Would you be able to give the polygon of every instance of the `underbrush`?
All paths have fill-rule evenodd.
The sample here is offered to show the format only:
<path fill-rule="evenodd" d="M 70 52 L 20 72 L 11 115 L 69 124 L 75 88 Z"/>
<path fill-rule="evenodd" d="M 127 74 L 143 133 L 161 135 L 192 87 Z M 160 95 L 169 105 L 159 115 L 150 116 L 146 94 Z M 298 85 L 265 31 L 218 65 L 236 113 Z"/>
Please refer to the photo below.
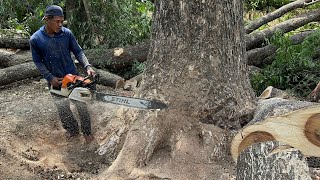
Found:
<path fill-rule="evenodd" d="M 257 94 L 257 95 L 261 94 L 264 89 L 268 86 L 273 86 L 280 89 L 292 91 L 296 95 L 299 97 L 306 97 L 312 90 L 320 80 L 320 60 L 315 58 L 319 52 L 320 46 L 320 29 L 306 38 L 303 43 L 294 46 L 288 36 L 284 36 L 280 33 L 276 33 L 276 35 L 271 39 L 271 43 L 277 46 L 278 48 L 275 59 L 271 65 L 268 65 L 259 71 L 251 75 L 251 83 Z"/>

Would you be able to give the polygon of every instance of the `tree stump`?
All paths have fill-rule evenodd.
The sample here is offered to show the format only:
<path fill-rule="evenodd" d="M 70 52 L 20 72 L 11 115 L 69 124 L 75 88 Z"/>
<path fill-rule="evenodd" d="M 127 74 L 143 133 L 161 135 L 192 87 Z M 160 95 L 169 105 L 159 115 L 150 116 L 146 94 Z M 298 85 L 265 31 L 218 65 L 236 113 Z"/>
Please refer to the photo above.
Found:
<path fill-rule="evenodd" d="M 295 180 L 299 179 L 304 180 L 312 180 L 309 172 L 309 168 L 306 162 L 302 153 L 298 150 L 287 145 L 278 142 L 268 141 L 254 144 L 240 153 L 237 163 L 237 180 L 277 180 Z"/>

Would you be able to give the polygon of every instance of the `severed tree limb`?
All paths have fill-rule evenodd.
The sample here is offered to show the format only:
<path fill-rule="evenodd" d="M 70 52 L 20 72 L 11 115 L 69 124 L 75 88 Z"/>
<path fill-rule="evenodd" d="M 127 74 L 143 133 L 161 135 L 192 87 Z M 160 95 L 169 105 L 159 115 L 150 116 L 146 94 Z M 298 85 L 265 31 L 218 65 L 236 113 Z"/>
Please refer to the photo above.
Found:
<path fill-rule="evenodd" d="M 101 69 L 96 69 L 96 71 L 100 76 L 98 83 L 99 84 L 106 86 L 112 87 L 115 88 L 120 88 L 119 84 L 124 83 L 125 80 L 121 77 L 117 75 L 111 73 Z"/>
<path fill-rule="evenodd" d="M 237 180 L 250 179 L 257 179 L 280 180 L 295 179 L 312 180 L 308 165 L 305 159 L 303 154 L 297 149 L 291 147 L 291 146 L 274 141 L 263 142 L 254 144 L 240 153 L 237 162 Z"/>
<path fill-rule="evenodd" d="M 271 98 L 269 99 L 262 99 L 258 101 L 258 105 L 253 118 L 246 127 L 241 130 L 233 139 L 231 147 L 231 152 L 235 161 L 240 153 L 245 149 L 255 143 L 269 141 L 278 141 L 289 145 L 300 150 L 305 156 L 311 156 L 320 157 L 320 123 L 319 119 L 320 117 L 319 103 L 315 103 L 303 101 L 289 100 L 278 98 Z"/>
<path fill-rule="evenodd" d="M 37 77 L 41 75 L 33 62 L 28 62 L 21 64 L 12 66 L 2 69 L 0 69 L 0 86 L 6 85 L 14 82 L 33 77 Z M 100 79 L 99 84 L 112 87 L 116 87 L 118 81 L 124 81 L 123 78 L 103 70 L 99 69 L 95 70 L 100 74 Z"/>
<path fill-rule="evenodd" d="M 3 68 L 12 66 L 32 61 L 31 53 L 28 51 L 26 52 L 20 53 L 10 53 L 0 52 L 0 67 Z"/>
<path fill-rule="evenodd" d="M 143 62 L 147 60 L 148 53 L 149 47 L 149 41 L 147 41 L 133 46 L 129 46 L 122 48 L 106 49 L 108 50 L 102 49 L 96 49 L 86 50 L 85 52 L 89 59 L 91 64 L 96 67 L 104 69 L 121 69 L 126 67 L 130 67 L 134 62 L 134 61 Z"/>
<path fill-rule="evenodd" d="M 317 0 L 317 1 L 303 0 L 298 0 L 293 2 L 292 2 L 283 6 L 276 10 L 268 14 L 267 14 L 256 20 L 251 22 L 245 28 L 246 35 L 252 32 L 257 29 L 263 25 L 280 17 L 288 12 L 298 8 L 306 7 L 305 6 L 313 4 L 320 1 Z"/>
<path fill-rule="evenodd" d="M 310 22 L 316 21 L 320 20 L 320 8 L 316 10 L 312 11 L 305 14 L 299 17 L 296 17 L 283 22 L 269 28 L 253 33 L 249 35 L 246 35 L 246 49 L 249 50 L 259 46 L 259 45 L 265 41 L 265 39 L 270 38 L 275 32 L 279 30 L 284 33 L 291 31 L 300 27 Z"/>
<path fill-rule="evenodd" d="M 89 60 L 92 65 L 98 68 L 105 69 L 115 69 L 115 70 L 124 68 L 132 66 L 135 61 L 142 62 L 146 61 L 147 59 L 149 47 L 149 40 L 140 44 L 128 46 L 122 48 L 106 49 L 90 49 L 84 51 Z M 32 58 L 30 53 L 25 56 L 21 55 L 22 56 L 17 56 L 17 54 L 11 55 L 8 58 L 8 54 L 0 54 L 0 60 L 3 59 L 3 61 L 0 61 L 0 67 L 6 67 L 19 64 L 22 62 L 32 61 Z"/>
<path fill-rule="evenodd" d="M 24 38 L 20 38 L 16 39 L 10 38 L 0 38 L 0 48 L 5 48 L 22 49 L 30 49 L 29 40 L 30 39 Z"/>
<path fill-rule="evenodd" d="M 27 62 L 29 63 L 25 63 L 9 67 L 8 68 L 0 69 L 0 86 L 12 83 L 16 81 L 17 81 L 33 77 L 41 76 L 35 65 L 33 62 Z"/>
<path fill-rule="evenodd" d="M 252 65 L 257 67 L 261 67 L 264 65 L 266 65 L 271 64 L 273 59 L 269 58 L 271 59 L 267 58 L 269 57 L 276 53 L 277 48 L 275 45 L 271 44 L 266 46 L 259 48 L 252 49 L 248 51 L 247 52 L 247 63 L 248 65 Z M 316 32 L 313 30 L 311 31 L 307 31 L 291 36 L 290 38 L 292 42 L 292 44 L 299 44 L 303 42 L 305 38 L 314 32 Z"/>

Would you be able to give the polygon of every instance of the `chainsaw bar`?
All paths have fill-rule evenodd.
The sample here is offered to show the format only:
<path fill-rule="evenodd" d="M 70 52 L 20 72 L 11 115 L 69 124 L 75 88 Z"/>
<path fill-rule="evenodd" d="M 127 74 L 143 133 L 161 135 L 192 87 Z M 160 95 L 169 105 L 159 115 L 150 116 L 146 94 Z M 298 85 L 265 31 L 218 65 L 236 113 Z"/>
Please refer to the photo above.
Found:
<path fill-rule="evenodd" d="M 95 100 L 105 102 L 121 105 L 137 108 L 144 109 L 163 109 L 167 108 L 167 105 L 159 101 L 155 100 L 149 100 L 136 98 L 123 96 L 113 95 L 96 92 L 95 93 Z"/>

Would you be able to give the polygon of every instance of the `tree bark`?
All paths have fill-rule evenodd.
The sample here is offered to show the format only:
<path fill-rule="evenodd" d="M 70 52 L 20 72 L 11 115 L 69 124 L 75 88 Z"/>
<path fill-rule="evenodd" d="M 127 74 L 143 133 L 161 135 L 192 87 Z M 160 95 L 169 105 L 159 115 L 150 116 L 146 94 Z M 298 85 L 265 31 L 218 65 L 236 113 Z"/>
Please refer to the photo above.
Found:
<path fill-rule="evenodd" d="M 272 36 L 275 32 L 280 30 L 283 34 L 284 33 L 291 31 L 300 27 L 310 22 L 316 21 L 320 21 L 320 8 L 316 10 L 312 11 L 305 14 L 301 16 L 294 18 L 288 20 L 271 27 L 270 28 L 259 31 L 246 36 L 246 43 L 247 41 L 246 48 L 248 50 L 252 49 L 255 47 L 259 47 L 259 45 Z"/>
<path fill-rule="evenodd" d="M 25 51 L 25 52 L 12 53 L 8 53 L 0 52 L 0 67 L 3 68 L 12 66 L 32 61 L 31 53 L 29 51 Z"/>
<path fill-rule="evenodd" d="M 272 63 L 273 59 L 268 59 L 268 58 L 276 53 L 277 48 L 275 45 L 271 44 L 261 48 L 257 48 L 247 51 L 247 55 L 248 65 L 252 65 L 257 67 L 261 67 Z M 316 31 L 307 31 L 291 36 L 290 38 L 292 42 L 292 44 L 299 44 L 303 42 L 305 38 L 314 32 Z"/>
<path fill-rule="evenodd" d="M 128 46 L 123 48 L 106 49 L 108 50 L 100 49 L 96 49 L 86 50 L 85 53 L 88 57 L 90 61 L 90 63 L 96 67 L 104 69 L 123 69 L 123 68 L 132 66 L 135 61 L 139 62 L 143 62 L 146 61 L 148 53 L 150 41 L 147 41 L 137 45 Z"/>
<path fill-rule="evenodd" d="M 125 80 L 121 77 L 117 75 L 111 73 L 101 69 L 96 69 L 96 71 L 100 76 L 100 80 L 99 78 L 98 84 L 115 88 L 120 88 L 118 84 L 120 83 L 124 83 Z"/>
<path fill-rule="evenodd" d="M 41 75 L 33 62 L 28 62 L 21 64 L 12 66 L 2 69 L 0 69 L 0 78 L 1 76 L 0 82 L 0 86 L 6 85 L 14 82 L 17 81 L 33 77 L 37 77 Z M 118 76 L 108 72 L 100 69 L 96 69 L 97 73 L 101 74 L 100 75 L 100 80 L 98 83 L 102 85 L 113 87 L 115 88 L 119 82 L 120 81 L 124 81 L 124 79 Z"/>
<path fill-rule="evenodd" d="M 295 1 L 285 5 L 278 9 L 270 13 L 265 15 L 254 21 L 249 23 L 245 28 L 245 30 L 246 34 L 250 34 L 253 31 L 257 29 L 263 25 L 280 17 L 288 12 L 289 12 L 295 9 L 304 7 L 304 6 L 309 5 L 311 4 L 306 4 L 306 3 L 311 0 L 297 0 Z"/>
<path fill-rule="evenodd" d="M 0 41 L 0 48 L 7 48 L 18 49 L 22 49 L 27 50 L 25 49 L 30 49 L 29 40 L 30 39 L 22 38 L 17 39 L 5 38 L 1 38 Z"/>
<path fill-rule="evenodd" d="M 281 99 L 282 98 L 269 98 L 271 99 L 260 100 L 255 113 L 254 117 L 247 126 L 240 131 L 234 138 L 232 142 L 231 149 L 232 155 L 235 161 L 239 153 L 251 145 L 258 142 L 273 141 L 278 141 L 289 145 L 301 151 L 306 156 L 313 156 L 320 157 L 320 127 L 319 118 L 320 111 L 319 109 L 320 105 L 316 103 L 302 101 Z"/>
<path fill-rule="evenodd" d="M 17 65 L 2 69 L 0 69 L 0 85 L 4 85 L 9 84 L 13 82 L 29 78 L 34 77 L 40 76 L 40 74 L 33 62 L 27 62 L 29 63 L 25 63 L 18 65 Z"/>
<path fill-rule="evenodd" d="M 102 173 L 101 177 L 108 179 L 126 179 L 138 168 L 147 166 L 157 152 L 165 147 L 169 151 L 167 155 L 171 157 L 171 162 L 177 161 L 182 151 L 179 144 L 186 144 L 186 149 L 196 152 L 190 156 L 201 156 L 201 162 L 209 161 L 204 152 L 211 154 L 215 157 L 217 162 L 222 162 L 222 159 L 230 158 L 226 152 L 228 141 L 222 137 L 223 133 L 219 131 L 213 132 L 219 141 L 204 151 L 204 146 L 199 146 L 198 138 L 205 123 L 218 129 L 215 125 L 222 125 L 226 128 L 233 126 L 238 123 L 236 120 L 251 113 L 254 106 L 254 94 L 249 82 L 245 60 L 244 32 L 242 14 L 242 2 L 229 0 L 225 1 L 189 1 L 185 0 L 179 1 L 170 0 L 166 1 L 156 1 L 153 29 L 153 35 L 146 68 L 139 92 L 139 97 L 158 99 L 168 104 L 169 108 L 158 112 L 141 113 L 140 118 L 135 121 L 127 136 L 123 147 L 116 159 L 106 172 Z M 180 179 L 202 179 L 207 175 L 202 175 L 194 169 L 185 171 L 175 169 L 176 176 L 180 174 Z M 210 168 L 220 167 L 219 171 L 214 172 L 215 177 L 220 177 L 223 172 L 221 166 L 213 163 Z M 187 137 L 184 139 L 198 139 L 193 143 L 186 143 L 178 137 Z M 157 167 L 161 169 L 167 167 Z"/>
<path fill-rule="evenodd" d="M 252 145 L 242 152 L 238 158 L 237 165 L 237 180 L 252 179 L 258 179 L 265 180 L 263 179 L 274 180 L 287 180 L 292 179 L 311 180 L 311 176 L 309 170 L 309 168 L 303 155 L 299 150 L 295 149 L 288 145 L 277 142 L 268 141 L 268 142 L 257 143 Z"/>
<path fill-rule="evenodd" d="M 90 63 L 94 66 L 101 69 L 112 69 L 117 70 L 132 66 L 136 62 L 142 62 L 146 61 L 148 53 L 150 40 L 145 42 L 137 45 L 128 46 L 123 48 L 105 49 L 92 49 L 84 51 L 89 60 Z M 11 55 L 4 54 L 0 54 L 0 59 L 3 61 L 0 61 L 0 67 L 6 67 L 19 64 L 23 62 L 27 62 L 32 60 L 31 54 L 29 53 L 26 55 L 19 55 L 15 54 Z"/>

